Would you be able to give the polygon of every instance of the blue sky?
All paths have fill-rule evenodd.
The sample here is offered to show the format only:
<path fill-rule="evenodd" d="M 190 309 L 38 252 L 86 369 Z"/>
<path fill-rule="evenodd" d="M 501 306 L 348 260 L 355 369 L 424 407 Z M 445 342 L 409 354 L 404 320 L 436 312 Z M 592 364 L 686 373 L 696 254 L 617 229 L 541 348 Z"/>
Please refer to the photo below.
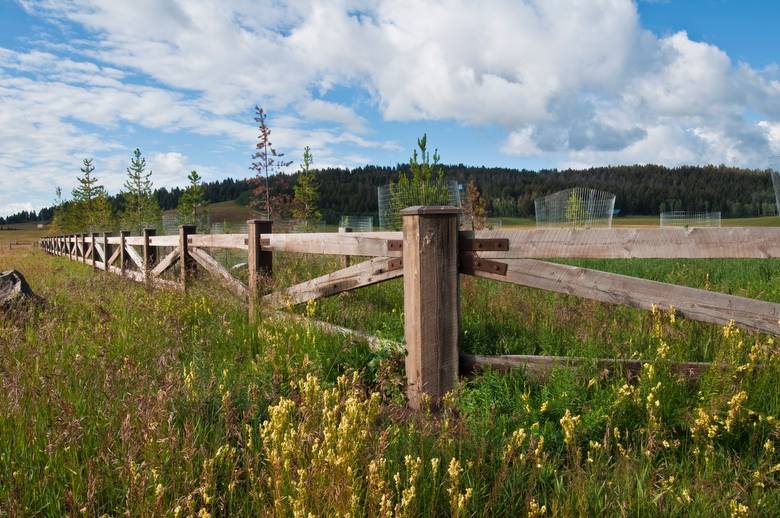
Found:
<path fill-rule="evenodd" d="M 51 205 L 57 185 L 67 193 L 74 187 L 81 159 L 93 156 L 98 177 L 111 192 L 119 192 L 132 149 L 139 147 L 147 158 L 158 186 L 182 185 L 193 167 L 207 179 L 247 176 L 254 140 L 253 105 L 259 104 L 269 111 L 273 145 L 298 164 L 304 145 L 312 146 L 316 166 L 393 165 L 407 160 L 417 137 L 425 131 L 445 162 L 533 169 L 650 162 L 669 165 L 715 163 L 764 168 L 780 151 L 780 41 L 776 26 L 780 18 L 780 2 L 749 0 L 681 0 L 633 2 L 629 0 L 484 0 L 329 2 L 229 0 L 103 2 L 51 0 L 0 1 L 0 215 Z"/>

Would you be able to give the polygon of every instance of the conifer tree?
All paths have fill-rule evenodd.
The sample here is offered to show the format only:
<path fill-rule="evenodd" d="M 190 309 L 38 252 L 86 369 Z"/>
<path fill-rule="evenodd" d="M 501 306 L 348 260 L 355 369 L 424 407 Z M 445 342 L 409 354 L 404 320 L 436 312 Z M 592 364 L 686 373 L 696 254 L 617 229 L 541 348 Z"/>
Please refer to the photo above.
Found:
<path fill-rule="evenodd" d="M 146 160 L 141 154 L 140 149 L 136 148 L 133 153 L 130 166 L 127 170 L 128 176 L 122 194 L 124 198 L 126 207 L 122 219 L 122 223 L 125 229 L 140 233 L 144 227 L 157 227 L 161 216 L 161 212 L 158 204 L 153 194 L 151 177 L 152 171 L 146 171 Z"/>
<path fill-rule="evenodd" d="M 194 224 L 202 228 L 206 223 L 206 210 L 207 202 L 205 198 L 205 190 L 202 183 L 202 179 L 199 175 L 196 170 L 192 170 L 188 176 L 189 184 L 184 193 L 181 195 L 177 209 L 180 224 Z"/>
<path fill-rule="evenodd" d="M 307 230 L 314 226 L 321 218 L 321 214 L 318 208 L 318 204 L 320 196 L 315 171 L 310 168 L 313 161 L 311 152 L 309 146 L 305 146 L 303 157 L 303 162 L 297 176 L 297 181 L 294 187 L 294 196 L 293 217 L 304 222 Z"/>
<path fill-rule="evenodd" d="M 253 153 L 250 168 L 257 172 L 253 182 L 255 186 L 253 193 L 253 206 L 258 207 L 264 205 L 266 216 L 270 220 L 272 213 L 272 197 L 269 180 L 270 171 L 280 171 L 293 162 L 283 160 L 284 154 L 276 151 L 270 140 L 271 129 L 266 124 L 267 115 L 261 107 L 255 105 L 256 115 L 255 120 L 258 124 L 259 135 L 255 153 Z M 263 184 L 263 175 L 265 176 Z"/>
<path fill-rule="evenodd" d="M 95 168 L 93 164 L 93 159 L 83 159 L 83 166 L 80 170 L 82 174 L 78 179 L 79 185 L 72 192 L 73 200 L 68 206 L 65 220 L 68 221 L 67 226 L 80 231 L 95 231 L 99 229 L 104 229 L 110 225 L 111 209 L 107 199 L 107 195 L 104 187 L 98 184 L 98 178 L 93 175 Z M 61 199 L 61 189 L 58 194 Z"/>

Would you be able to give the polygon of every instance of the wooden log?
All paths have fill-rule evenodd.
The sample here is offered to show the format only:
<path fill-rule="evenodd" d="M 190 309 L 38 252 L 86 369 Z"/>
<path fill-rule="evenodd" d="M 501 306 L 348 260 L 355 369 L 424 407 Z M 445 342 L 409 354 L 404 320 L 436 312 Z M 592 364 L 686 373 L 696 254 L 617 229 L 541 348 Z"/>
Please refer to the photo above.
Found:
<path fill-rule="evenodd" d="M 264 302 L 275 308 L 280 308 L 289 305 L 294 305 L 375 284 L 404 275 L 400 258 L 374 258 L 369 260 L 335 272 L 307 281 L 303 282 L 281 291 L 263 297 Z"/>
<path fill-rule="evenodd" d="M 432 408 L 438 408 L 444 395 L 456 386 L 458 369 L 459 303 L 458 254 L 458 217 L 461 211 L 453 207 L 410 207 L 401 211 L 403 223 L 403 259 L 405 338 L 407 349 L 406 363 L 407 393 L 409 404 L 413 409 L 419 409 L 425 397 L 429 398 Z"/>
<path fill-rule="evenodd" d="M 276 234 L 268 236 L 270 250 L 277 252 L 288 252 L 333 255 L 346 255 L 374 257 L 400 257 L 402 254 L 400 250 L 388 250 L 388 241 L 400 239 L 401 235 L 397 232 L 374 232 L 370 233 L 353 233 L 349 234 L 331 233 Z"/>
<path fill-rule="evenodd" d="M 120 276 L 125 276 L 127 268 L 127 250 L 126 239 L 130 231 L 122 230 L 121 229 L 119 239 L 119 262 Z"/>
<path fill-rule="evenodd" d="M 191 257 L 206 270 L 223 282 L 229 289 L 242 298 L 248 297 L 248 289 L 242 282 L 234 277 L 217 261 L 213 257 L 203 250 L 191 246 L 188 251 Z"/>
<path fill-rule="evenodd" d="M 193 273 L 195 265 L 193 260 L 188 251 L 188 237 L 196 232 L 196 225 L 181 225 L 179 228 L 179 259 L 181 267 L 180 270 L 180 285 L 182 290 L 186 291 L 189 280 Z"/>
<path fill-rule="evenodd" d="M 156 248 L 152 247 L 150 243 L 151 237 L 156 234 L 156 229 L 152 228 L 145 228 L 143 231 L 143 246 L 142 250 L 143 254 L 143 266 L 144 278 L 148 281 L 151 277 L 150 273 L 157 260 L 157 252 Z"/>
<path fill-rule="evenodd" d="M 584 365 L 594 365 L 606 375 L 621 371 L 630 379 L 636 378 L 641 372 L 642 366 L 647 363 L 653 364 L 653 361 L 648 361 L 628 359 L 614 359 L 525 355 L 510 355 L 492 356 L 460 354 L 461 374 L 470 374 L 477 370 L 486 369 L 492 369 L 507 372 L 513 369 L 522 369 L 530 382 L 541 383 L 548 381 L 554 370 L 564 368 L 578 368 Z M 700 378 L 714 364 L 703 362 L 672 362 L 670 366 L 671 371 L 676 374 L 692 380 Z"/>
<path fill-rule="evenodd" d="M 348 268 L 351 264 L 351 255 L 342 255 L 341 258 L 341 269 Z M 348 227 L 340 227 L 339 230 L 340 233 L 352 233 L 352 228 Z"/>
<path fill-rule="evenodd" d="M 158 277 L 174 265 L 179 257 L 179 250 L 180 249 L 176 248 L 168 254 L 149 272 L 152 277 Z"/>
<path fill-rule="evenodd" d="M 780 258 L 780 228 L 760 227 L 741 228 L 737 227 L 718 228 L 667 228 L 645 229 L 618 228 L 582 229 L 561 228 L 553 229 L 536 229 L 524 231 L 491 231 L 461 232 L 463 238 L 509 238 L 509 250 L 484 252 L 479 255 L 485 258 L 507 259 L 512 258 L 605 258 L 609 259 L 646 258 Z"/>
<path fill-rule="evenodd" d="M 248 231 L 247 243 L 248 249 L 248 258 L 247 262 L 248 270 L 248 315 L 250 322 L 254 322 L 259 310 L 258 304 L 261 295 L 260 286 L 263 279 L 271 279 L 273 267 L 273 253 L 264 249 L 261 242 L 263 235 L 270 236 L 273 230 L 273 222 L 269 220 L 252 219 L 247 221 Z"/>
<path fill-rule="evenodd" d="M 178 247 L 179 243 L 179 235 L 165 235 L 163 236 L 152 236 L 149 241 L 149 244 L 153 247 Z"/>
<path fill-rule="evenodd" d="M 479 271 L 472 273 L 477 276 L 614 304 L 619 304 L 644 309 L 651 309 L 653 305 L 666 312 L 672 305 L 678 314 L 689 319 L 724 325 L 733 320 L 737 326 L 750 330 L 780 335 L 780 304 L 757 300 L 705 290 L 675 285 L 584 268 L 530 259 L 505 260 L 508 266 L 506 276 Z"/>
<path fill-rule="evenodd" d="M 237 249 L 248 250 L 248 245 L 247 241 L 248 237 L 247 234 L 197 234 L 189 237 L 188 244 L 193 247 L 204 248 L 218 248 Z"/>
<path fill-rule="evenodd" d="M 130 245 L 126 245 L 126 256 L 131 259 L 139 271 L 143 272 L 145 267 L 143 257 L 136 251 L 134 247 Z"/>

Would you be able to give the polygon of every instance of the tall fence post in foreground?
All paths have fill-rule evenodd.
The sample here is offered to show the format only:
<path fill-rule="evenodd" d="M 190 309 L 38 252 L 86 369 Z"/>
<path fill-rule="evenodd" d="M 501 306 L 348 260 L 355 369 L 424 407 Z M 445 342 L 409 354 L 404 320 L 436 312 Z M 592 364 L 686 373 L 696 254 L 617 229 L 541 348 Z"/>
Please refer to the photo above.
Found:
<path fill-rule="evenodd" d="M 151 246 L 150 242 L 150 238 L 156 234 L 156 229 L 152 228 L 143 228 L 143 270 L 144 280 L 148 283 L 150 280 L 150 272 L 157 259 L 157 254 L 156 247 Z"/>
<path fill-rule="evenodd" d="M 181 225 L 179 228 L 180 264 L 180 283 L 183 290 L 186 291 L 188 282 L 194 269 L 194 262 L 188 251 L 188 236 L 196 232 L 196 225 Z"/>
<path fill-rule="evenodd" d="M 414 206 L 402 210 L 403 232 L 404 307 L 405 324 L 407 395 L 410 407 L 419 409 L 424 397 L 429 397 L 432 409 L 439 406 L 444 395 L 456 386 L 458 371 L 459 301 L 458 253 L 458 217 L 461 210 L 450 206 Z"/>
<path fill-rule="evenodd" d="M 91 252 L 90 257 L 92 265 L 93 270 L 97 270 L 97 262 L 96 258 L 97 254 L 97 241 L 98 233 L 92 231 L 91 236 Z"/>
<path fill-rule="evenodd" d="M 104 267 L 105 267 L 104 271 L 109 274 L 110 269 L 109 260 L 111 257 L 111 251 L 110 246 L 108 242 L 108 238 L 113 234 L 110 232 L 103 232 L 102 237 L 103 248 L 104 254 Z"/>
<path fill-rule="evenodd" d="M 248 238 L 247 242 L 248 248 L 248 287 L 249 291 L 248 314 L 250 322 L 254 322 L 256 318 L 259 300 L 261 296 L 260 289 L 260 284 L 263 277 L 270 278 L 272 274 L 273 253 L 269 250 L 263 250 L 261 239 L 263 234 L 272 234 L 273 220 L 253 219 L 247 221 L 248 231 Z"/>
<path fill-rule="evenodd" d="M 120 230 L 119 256 L 119 260 L 120 276 L 124 277 L 126 268 L 127 257 L 126 244 L 126 237 L 129 236 L 130 232 L 126 230 Z"/>
<path fill-rule="evenodd" d="M 351 256 L 347 255 L 341 257 L 341 269 L 346 268 L 350 266 L 351 264 Z M 352 232 L 352 228 L 350 227 L 341 227 L 339 230 L 340 233 L 350 233 Z"/>

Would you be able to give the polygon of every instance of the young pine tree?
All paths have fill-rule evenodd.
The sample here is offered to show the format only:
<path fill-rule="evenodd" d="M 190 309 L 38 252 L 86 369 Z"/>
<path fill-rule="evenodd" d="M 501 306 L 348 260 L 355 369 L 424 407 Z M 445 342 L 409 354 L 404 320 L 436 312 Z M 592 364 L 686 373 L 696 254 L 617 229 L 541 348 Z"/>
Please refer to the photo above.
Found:
<path fill-rule="evenodd" d="M 303 158 L 303 162 L 297 176 L 297 181 L 294 187 L 294 198 L 293 217 L 298 220 L 304 222 L 306 229 L 308 230 L 316 226 L 316 224 L 321 218 L 321 214 L 318 208 L 318 204 L 320 196 L 315 171 L 310 168 L 313 160 L 310 149 L 307 145 L 304 150 Z"/>
<path fill-rule="evenodd" d="M 269 177 L 271 171 L 279 171 L 293 163 L 283 160 L 284 154 L 278 152 L 274 149 L 270 140 L 271 129 L 266 124 L 267 115 L 261 107 L 255 106 L 256 114 L 255 121 L 258 125 L 259 134 L 255 153 L 253 153 L 250 169 L 256 171 L 256 175 L 252 182 L 255 186 L 252 205 L 257 208 L 263 207 L 269 220 L 272 216 L 272 196 Z M 263 183 L 263 174 L 265 178 Z"/>
<path fill-rule="evenodd" d="M 146 162 L 138 148 L 133 153 L 131 164 L 127 169 L 128 177 L 125 183 L 123 194 L 125 202 L 125 209 L 122 219 L 123 228 L 139 234 L 144 227 L 157 227 L 161 216 L 161 211 L 152 191 L 153 185 L 151 179 L 152 171 L 146 171 Z"/>
<path fill-rule="evenodd" d="M 188 176 L 189 184 L 184 193 L 181 195 L 177 209 L 180 224 L 193 224 L 202 228 L 206 223 L 206 210 L 207 202 L 205 196 L 205 190 L 200 177 L 196 170 L 192 170 Z"/>
<path fill-rule="evenodd" d="M 486 228 L 487 218 L 487 213 L 485 201 L 482 197 L 475 182 L 472 180 L 467 184 L 466 197 L 463 204 L 464 215 L 467 223 L 470 224 L 472 230 L 480 230 Z"/>
<path fill-rule="evenodd" d="M 79 184 L 77 188 L 72 191 L 73 201 L 67 210 L 71 212 L 68 218 L 70 222 L 69 226 L 73 226 L 82 231 L 95 231 L 99 229 L 104 229 L 110 225 L 111 212 L 106 193 L 105 188 L 97 183 L 98 179 L 93 174 L 95 169 L 92 159 L 83 159 L 83 166 L 80 170 L 82 174 L 78 179 Z"/>

